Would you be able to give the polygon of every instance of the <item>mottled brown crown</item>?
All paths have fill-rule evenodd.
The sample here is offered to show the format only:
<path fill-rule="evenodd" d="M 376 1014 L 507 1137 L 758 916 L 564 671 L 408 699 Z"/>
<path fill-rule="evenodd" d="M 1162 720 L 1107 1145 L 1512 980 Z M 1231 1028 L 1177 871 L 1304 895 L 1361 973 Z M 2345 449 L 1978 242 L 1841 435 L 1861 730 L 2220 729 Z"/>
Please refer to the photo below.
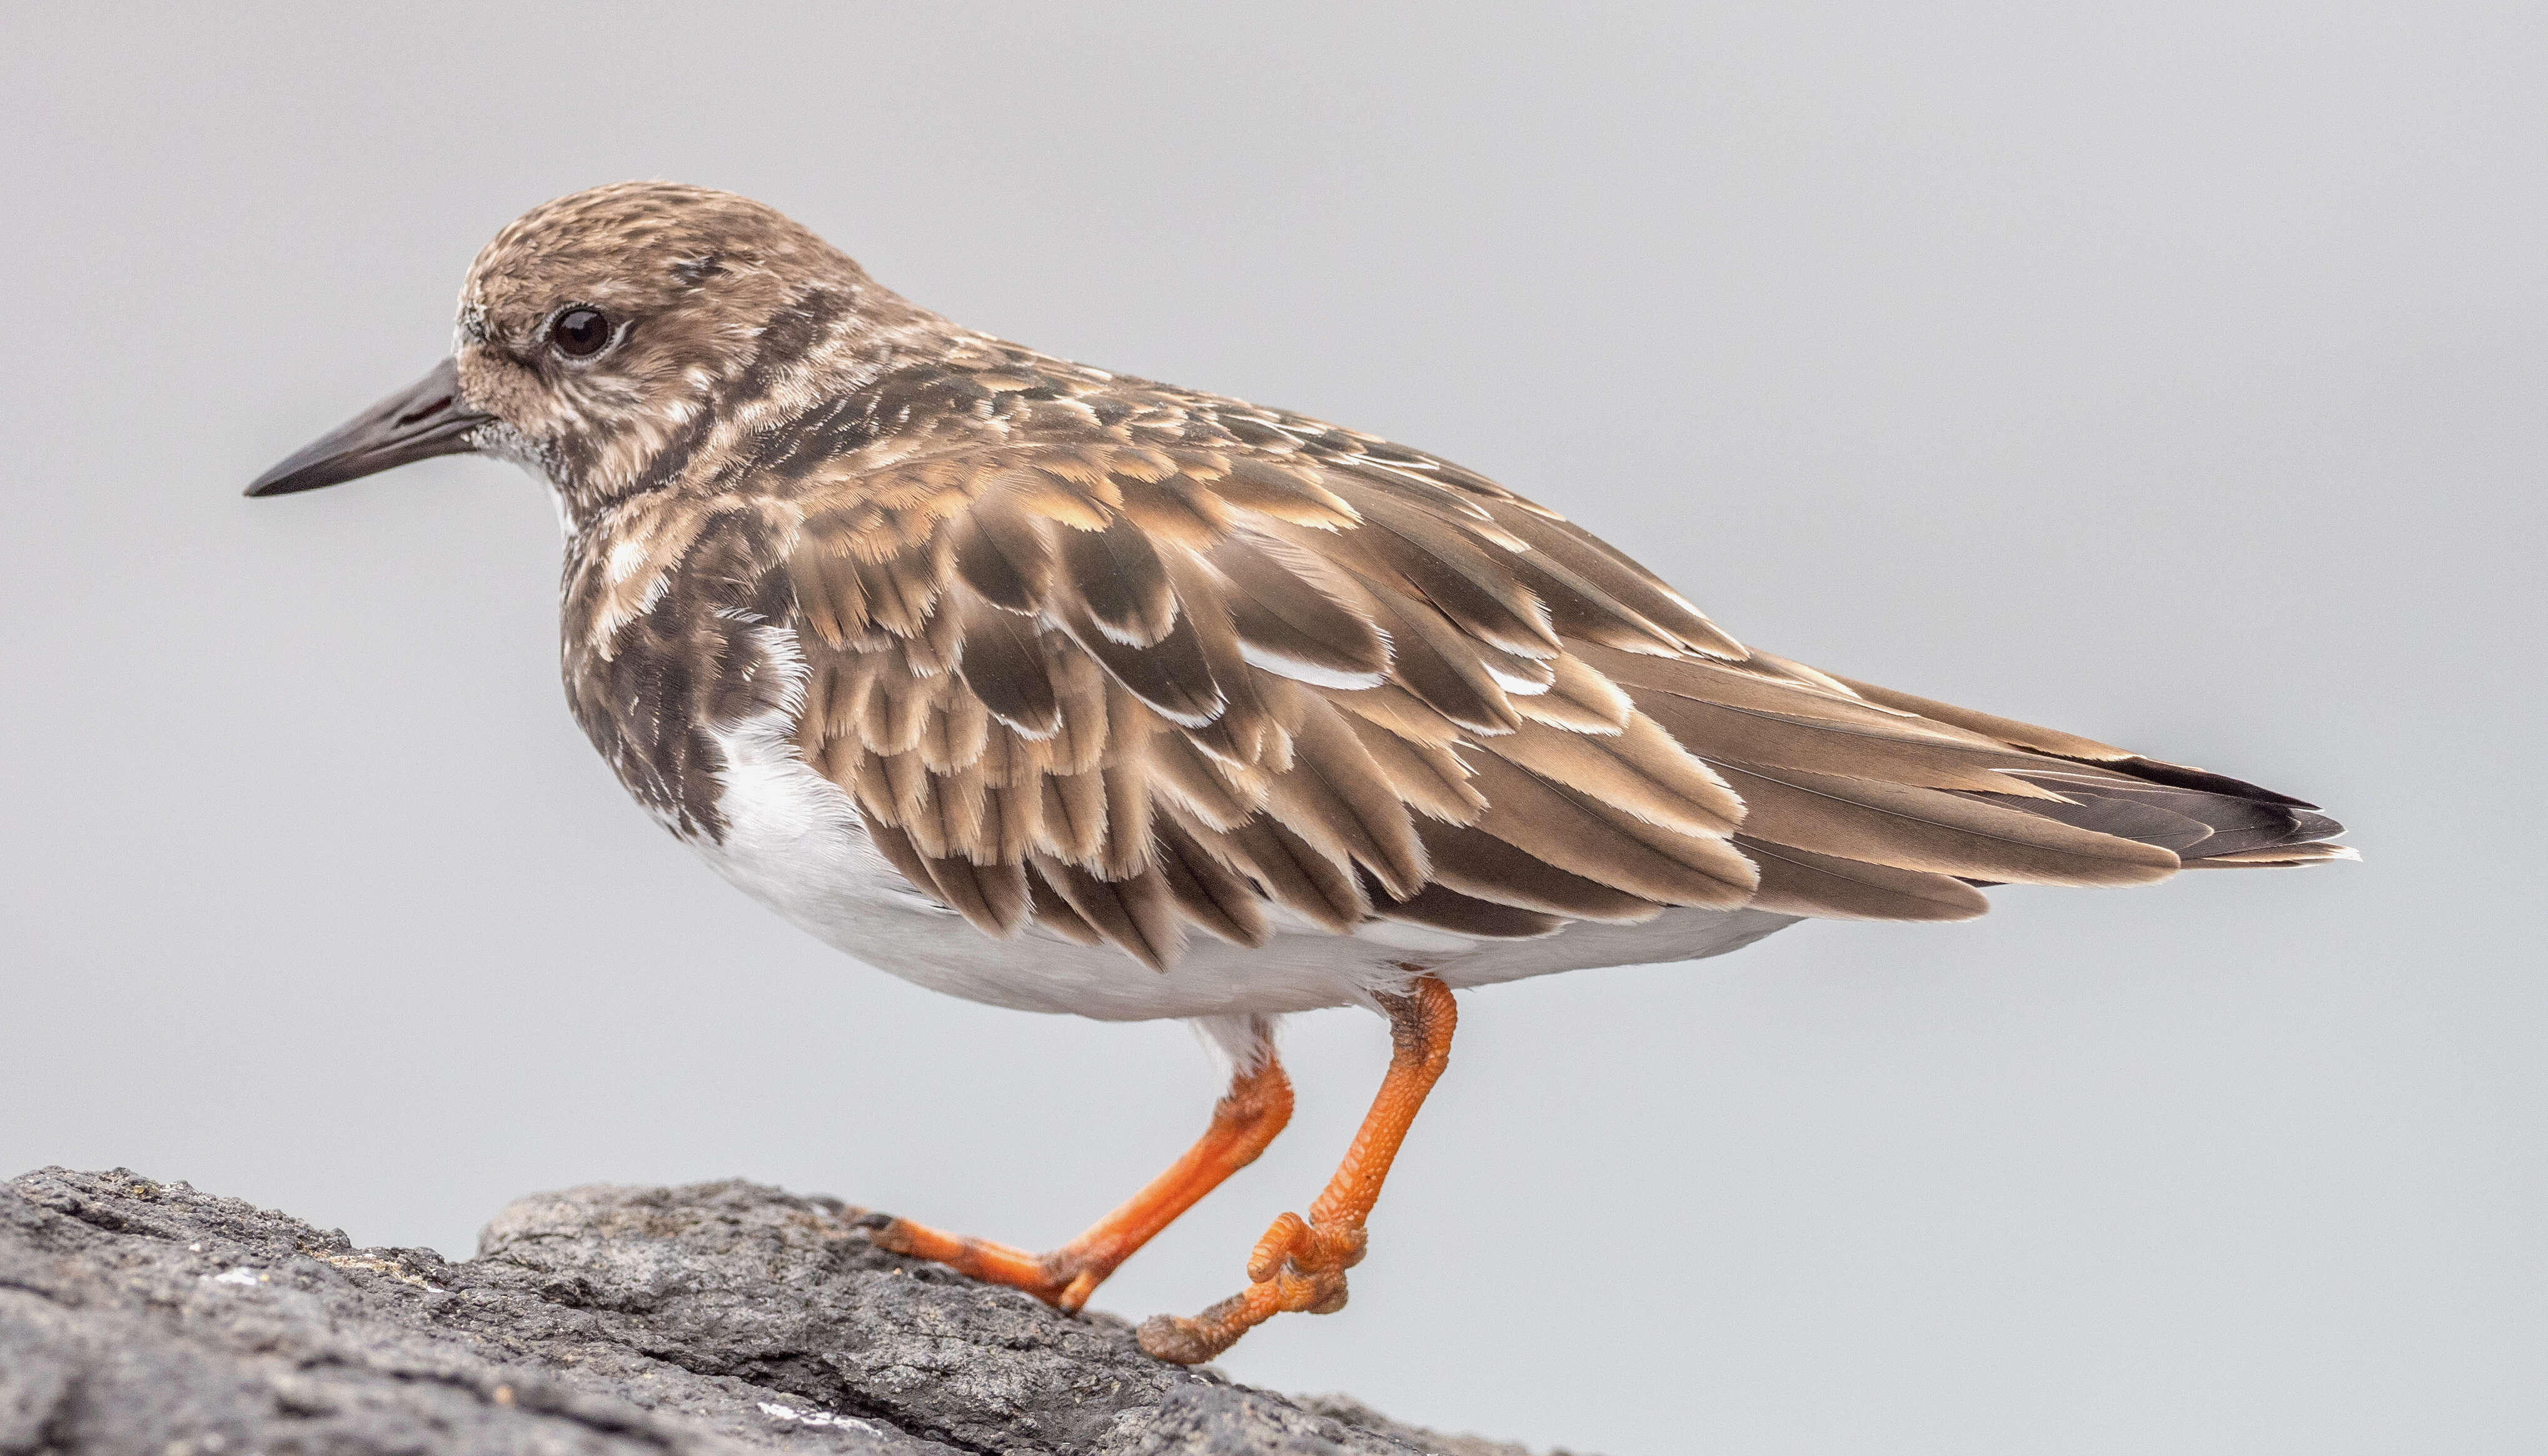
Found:
<path fill-rule="evenodd" d="M 831 272 L 848 281 L 865 281 L 857 264 L 805 228 L 764 203 L 716 190 L 672 182 L 638 181 L 598 186 L 542 203 L 503 228 L 472 263 L 463 306 L 480 297 L 498 298 L 515 289 L 582 279 L 624 277 L 633 288 L 653 273 L 687 288 L 728 271 L 801 278 Z"/>

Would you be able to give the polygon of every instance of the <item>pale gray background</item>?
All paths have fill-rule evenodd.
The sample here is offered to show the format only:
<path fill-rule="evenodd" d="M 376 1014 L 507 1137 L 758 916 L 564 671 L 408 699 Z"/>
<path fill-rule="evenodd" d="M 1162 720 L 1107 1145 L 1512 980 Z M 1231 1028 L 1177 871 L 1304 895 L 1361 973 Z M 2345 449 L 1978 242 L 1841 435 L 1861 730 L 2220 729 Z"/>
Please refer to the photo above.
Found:
<path fill-rule="evenodd" d="M 258 469 L 438 359 L 458 279 L 486 236 L 531 203 L 605 179 L 680 177 L 767 198 L 954 318 L 1065 355 L 1322 413 L 1477 465 L 1637 551 L 1746 638 L 1841 671 L 2104 736 L 2316 796 L 2352 824 L 2369 863 L 2311 873 L 2207 874 L 2142 892 L 2004 891 L 1992 918 L 1961 928 L 1801 927 L 1732 959 L 1547 979 L 1467 997 L 1462 1045 L 1390 1188 L 1348 1313 L 1280 1320 L 1227 1361 L 1246 1381 L 1356 1392 L 1401 1416 L 1614 1453 L 2529 1453 L 2548 1447 L 2538 644 L 2548 29 L 2538 5 L 2204 3 L 2157 7 L 1091 8 L 374 7 L 63 21 L 12 6 L 0 47 L 6 256 L 0 895 L 0 1167 L 126 1164 L 342 1225 L 356 1239 L 469 1250 L 477 1224 L 514 1194 L 580 1181 L 753 1176 L 1035 1244 L 1061 1238 L 1149 1174 L 1201 1126 L 1216 1076 L 1185 1031 L 1030 1017 L 935 998 L 829 953 L 729 890 L 628 805 L 562 712 L 552 633 L 556 536 L 544 496 L 510 468 L 459 460 L 284 502 L 236 498 Z M 1383 1061 L 1380 1025 L 1336 1012 L 1292 1027 L 1302 1115 L 1283 1142 L 1103 1291 L 1117 1311 L 1188 1310 L 1236 1288 L 1247 1241 L 1323 1179 Z"/>

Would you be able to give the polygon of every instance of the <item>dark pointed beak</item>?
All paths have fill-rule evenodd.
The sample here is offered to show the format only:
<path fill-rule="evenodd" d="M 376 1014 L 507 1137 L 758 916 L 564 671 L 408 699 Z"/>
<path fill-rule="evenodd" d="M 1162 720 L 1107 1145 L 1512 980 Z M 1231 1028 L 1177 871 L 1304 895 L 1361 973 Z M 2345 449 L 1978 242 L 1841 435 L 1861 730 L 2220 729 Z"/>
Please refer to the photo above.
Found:
<path fill-rule="evenodd" d="M 491 421 L 491 416 L 468 410 L 461 400 L 455 361 L 447 358 L 416 384 L 393 396 L 273 467 L 248 487 L 245 494 L 252 498 L 278 496 L 343 483 L 422 459 L 473 451 L 477 429 Z"/>

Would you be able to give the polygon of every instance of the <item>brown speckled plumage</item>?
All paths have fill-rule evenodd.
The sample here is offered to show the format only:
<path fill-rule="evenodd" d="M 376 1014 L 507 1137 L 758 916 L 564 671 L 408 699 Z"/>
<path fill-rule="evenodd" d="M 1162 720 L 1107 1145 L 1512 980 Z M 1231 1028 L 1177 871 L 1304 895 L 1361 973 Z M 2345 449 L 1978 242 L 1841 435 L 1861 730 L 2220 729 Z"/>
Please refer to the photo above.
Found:
<path fill-rule="evenodd" d="M 1269 1019 L 1284 1012 L 1360 1002 L 1392 1019 L 1392 1066 L 1340 1169 L 1307 1214 L 1279 1217 L 1249 1257 L 1247 1290 L 1194 1318 L 1143 1324 L 1141 1347 L 1166 1360 L 1203 1361 L 1277 1312 L 1339 1310 L 1389 1162 L 1448 1057 L 1457 989 L 1594 965 L 1723 955 L 1804 916 L 1952 922 L 1983 913 L 1988 883 L 2137 884 L 2194 865 L 2276 865 L 2344 857 L 2331 822 L 2289 796 L 2087 740 L 1834 677 L 1738 643 L 1636 563 L 1552 512 L 1438 457 L 1303 416 L 1070 363 L 961 328 L 879 288 L 852 261 L 764 205 L 696 188 L 640 182 L 561 198 L 504 228 L 469 273 L 453 360 L 259 479 L 250 495 L 290 494 L 461 449 L 521 460 L 549 483 L 565 525 L 562 667 L 575 717 L 635 797 L 735 883 L 832 944 L 922 984 L 990 1003 L 1115 1019 L 1195 1017 L 1234 1054 L 1234 1078 L 1195 1149 L 1074 1241 L 1042 1255 L 879 1217 L 875 1240 L 1076 1310 L 1108 1272 L 1273 1138 L 1292 1107 Z"/>
<path fill-rule="evenodd" d="M 1270 902 L 1337 932 L 1375 914 L 1486 936 L 1544 936 L 1579 918 L 1631 923 L 1669 905 L 1754 905 L 1810 915 L 1951 920 L 1982 912 L 1972 880 L 2114 885 L 2165 876 L 2182 862 L 2288 863 L 2322 857 L 2329 824 L 2289 799 L 2096 744 L 1864 687 L 1742 647 L 1633 562 L 1544 508 L 1437 457 L 1299 415 L 1076 365 L 962 329 L 878 288 L 850 260 L 766 207 L 698 189 L 640 183 L 564 198 L 508 228 L 480 257 L 463 303 L 462 384 L 514 434 L 500 446 L 548 471 L 570 521 L 563 664 L 577 718 L 634 794 L 682 834 L 719 836 L 717 758 L 704 730 L 784 708 L 803 760 L 854 796 L 879 850 L 920 889 L 999 937 L 1029 920 L 1170 966 L 1190 930 L 1255 945 Z M 631 319 L 605 370 L 576 371 L 542 359 L 532 329 L 569 298 Z"/>

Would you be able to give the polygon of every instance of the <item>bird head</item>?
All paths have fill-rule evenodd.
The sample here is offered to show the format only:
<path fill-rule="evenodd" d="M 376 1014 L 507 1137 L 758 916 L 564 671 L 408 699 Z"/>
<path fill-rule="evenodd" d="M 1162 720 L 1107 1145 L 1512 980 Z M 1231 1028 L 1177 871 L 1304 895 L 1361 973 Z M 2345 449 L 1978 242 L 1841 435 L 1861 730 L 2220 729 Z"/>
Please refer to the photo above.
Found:
<path fill-rule="evenodd" d="M 625 496 L 674 481 L 717 431 L 739 433 L 807 409 L 913 320 L 927 316 L 872 284 L 855 262 L 771 207 L 732 194 L 671 183 L 633 182 L 594 188 L 542 204 L 504 228 L 476 258 L 462 290 L 453 354 L 425 376 L 274 467 L 246 490 L 257 498 L 331 486 L 433 456 L 474 452 L 516 461 L 547 477 L 571 521 L 582 521 Z"/>

